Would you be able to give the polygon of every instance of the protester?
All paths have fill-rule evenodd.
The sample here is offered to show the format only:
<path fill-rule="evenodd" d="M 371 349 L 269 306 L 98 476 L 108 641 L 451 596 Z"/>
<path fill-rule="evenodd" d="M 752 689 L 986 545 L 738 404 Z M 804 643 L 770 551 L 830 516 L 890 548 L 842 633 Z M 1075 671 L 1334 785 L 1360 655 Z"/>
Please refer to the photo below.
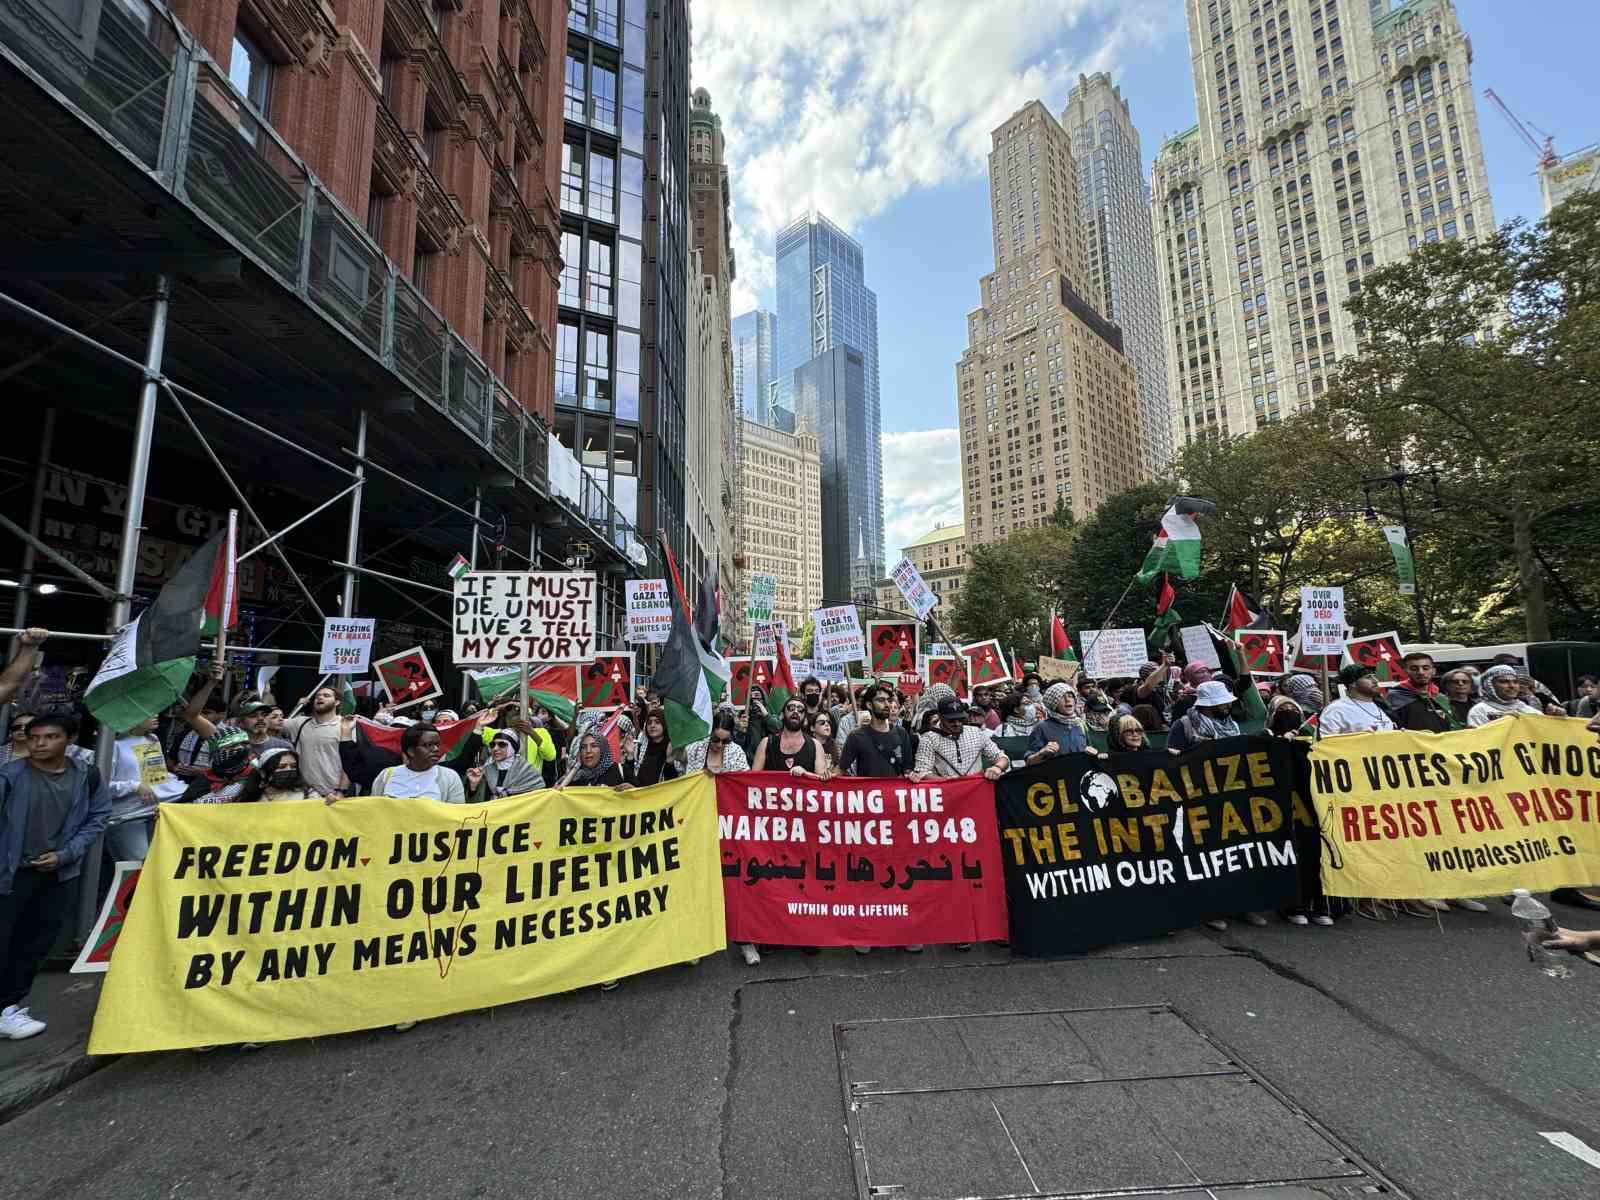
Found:
<path fill-rule="evenodd" d="M 1502 717 L 1522 715 L 1539 715 L 1541 710 L 1521 698 L 1518 680 L 1518 669 L 1512 666 L 1503 664 L 1493 666 L 1483 673 L 1479 680 L 1480 699 L 1469 712 L 1467 722 L 1470 727 L 1480 727 Z"/>
<path fill-rule="evenodd" d="M 800 697 L 804 708 L 814 712 L 822 703 L 822 684 L 815 676 L 807 676 L 800 684 Z"/>
<path fill-rule="evenodd" d="M 1472 708 L 1476 702 L 1475 690 L 1476 682 L 1471 672 L 1465 669 L 1459 668 L 1446 673 L 1439 681 L 1443 690 L 1457 728 L 1465 728 Z"/>
<path fill-rule="evenodd" d="M 0 704 L 10 703 L 34 670 L 40 650 L 49 636 L 47 628 L 29 627 L 16 634 L 17 654 L 0 673 Z"/>
<path fill-rule="evenodd" d="M 565 783 L 570 786 L 619 788 L 625 785 L 621 770 L 614 758 L 609 743 L 596 732 L 590 731 L 580 734 L 577 749 L 577 761 Z"/>
<path fill-rule="evenodd" d="M 1039 721 L 1033 710 L 1033 705 L 1022 692 L 1008 691 L 997 702 L 996 709 L 1000 722 L 998 728 L 994 731 L 996 736 L 1008 738 L 1028 738 Z"/>
<path fill-rule="evenodd" d="M 686 772 L 691 773 L 702 770 L 713 775 L 731 771 L 745 771 L 750 768 L 742 747 L 737 743 L 737 718 L 732 710 L 723 709 L 714 714 L 710 736 L 687 747 Z"/>
<path fill-rule="evenodd" d="M 27 759 L 31 752 L 27 727 L 36 714 L 20 708 L 13 708 L 8 738 L 4 747 L 0 749 L 0 766 L 7 762 Z M 68 745 L 66 752 L 68 757 L 86 766 L 95 766 L 95 755 L 93 750 L 75 742 Z"/>
<path fill-rule="evenodd" d="M 677 778 L 679 774 L 678 767 L 673 758 L 673 749 L 667 734 L 664 710 L 652 707 L 644 717 L 641 732 L 635 743 L 633 753 L 623 765 L 624 780 L 632 787 L 642 787 Z"/>
<path fill-rule="evenodd" d="M 405 761 L 401 765 L 388 767 L 379 773 L 370 790 L 370 795 L 397 798 L 427 798 L 453 804 L 466 803 L 465 786 L 458 774 L 438 764 L 442 755 L 442 743 L 438 730 L 430 724 L 417 723 L 404 728 L 401 738 L 401 751 Z"/>
<path fill-rule="evenodd" d="M 1326 699 L 1316 681 L 1311 675 L 1297 672 L 1285 675 L 1279 682 L 1278 687 L 1280 694 L 1292 700 L 1307 718 L 1318 715 L 1326 705 Z"/>
<path fill-rule="evenodd" d="M 186 789 L 186 783 L 168 771 L 160 743 L 154 732 L 159 719 L 152 716 L 119 736 L 114 743 L 112 772 L 106 788 L 113 802 L 106 833 L 107 848 L 114 861 L 142 861 L 148 852 L 156 808 L 159 803 L 177 801 Z"/>
<path fill-rule="evenodd" d="M 1089 748 L 1084 720 L 1078 709 L 1077 696 L 1069 683 L 1056 682 L 1044 691 L 1042 699 L 1047 715 L 1036 723 L 1030 734 L 1024 763 L 1031 766 L 1060 755 L 1085 752 Z"/>
<path fill-rule="evenodd" d="M 820 710 L 811 717 L 809 728 L 825 758 L 827 763 L 825 770 L 827 776 L 839 774 L 839 743 L 834 734 L 834 717 L 826 710 Z"/>
<path fill-rule="evenodd" d="M 1447 702 L 1440 696 L 1438 687 L 1433 682 L 1436 668 L 1433 658 L 1425 652 L 1415 651 L 1405 655 L 1401 661 L 1407 680 L 1390 688 L 1386 701 L 1397 728 L 1421 732 L 1442 733 L 1458 726 Z"/>
<path fill-rule="evenodd" d="M 1280 737 L 1293 737 L 1305 727 L 1307 715 L 1290 695 L 1280 694 L 1272 697 L 1268 702 L 1264 730 L 1268 735 Z"/>
<path fill-rule="evenodd" d="M 1577 679 L 1577 695 L 1565 705 L 1566 714 L 1573 717 L 1588 718 L 1600 714 L 1600 682 L 1592 675 L 1584 674 Z"/>
<path fill-rule="evenodd" d="M 1212 679 L 1213 671 L 1206 663 L 1191 661 L 1182 669 L 1181 676 L 1183 686 L 1173 700 L 1166 718 L 1170 726 L 1174 724 L 1194 706 L 1197 688 Z"/>
<path fill-rule="evenodd" d="M 1566 712 L 1549 689 L 1530 675 L 1519 673 L 1517 677 L 1518 695 L 1522 701 L 1546 715 L 1557 716 L 1565 716 Z"/>
<path fill-rule="evenodd" d="M 1124 714 L 1113 717 L 1107 731 L 1107 750 L 1113 753 L 1129 753 L 1142 751 L 1148 749 L 1145 736 L 1146 729 L 1136 714 Z"/>
<path fill-rule="evenodd" d="M 219 696 L 213 696 L 214 681 L 203 685 L 180 714 L 180 721 L 189 726 L 189 731 L 181 739 L 169 768 L 177 777 L 191 781 L 202 778 L 210 766 L 207 745 L 212 734 L 200 733 L 201 725 L 189 718 L 196 715 L 214 730 L 227 722 L 227 705 Z"/>
<path fill-rule="evenodd" d="M 481 741 L 493 759 L 493 740 L 504 733 L 513 733 L 513 739 L 519 747 L 518 753 L 544 785 L 553 785 L 558 750 L 549 727 L 549 713 L 542 706 L 530 705 L 529 718 L 520 717 L 520 700 L 513 698 L 498 706 L 478 714 Z"/>
<path fill-rule="evenodd" d="M 238 727 L 224 724 L 205 742 L 204 753 L 207 765 L 200 776 L 190 780 L 179 802 L 185 803 L 223 804 L 240 802 L 244 791 L 255 770 L 255 755 L 247 733 Z"/>
<path fill-rule="evenodd" d="M 18 1041 L 44 1032 L 47 1023 L 33 1016 L 25 1002 L 36 974 L 59 935 L 77 889 L 69 886 L 80 874 L 85 853 L 106 828 L 113 802 L 96 769 L 69 757 L 66 752 L 78 733 L 77 719 L 69 715 L 42 714 L 29 720 L 29 756 L 0 765 L 0 1036 Z"/>
<path fill-rule="evenodd" d="M 1240 735 L 1241 730 L 1231 714 L 1235 698 L 1233 692 L 1220 680 L 1208 679 L 1196 688 L 1193 706 L 1175 723 L 1169 732 L 1167 747 L 1170 753 L 1180 753 L 1202 742 Z"/>
<path fill-rule="evenodd" d="M 324 686 L 316 689 L 310 697 L 302 699 L 301 706 L 309 705 L 309 714 L 286 719 L 282 728 L 299 758 L 302 774 L 310 787 L 325 797 L 336 798 L 346 794 L 351 784 L 341 765 L 340 749 L 341 727 L 338 693 L 331 687 Z"/>
<path fill-rule="evenodd" d="M 487 765 L 470 767 L 465 774 L 468 802 L 479 803 L 540 790 L 546 785 L 545 775 L 526 758 L 521 737 L 514 730 L 499 730 L 489 742 L 490 761 Z"/>
<path fill-rule="evenodd" d="M 297 753 L 291 748 L 271 748 L 258 756 L 255 767 L 246 780 L 237 798 L 239 803 L 295 801 L 327 798 L 307 787 L 302 777 Z"/>
<path fill-rule="evenodd" d="M 907 777 L 916 782 L 931 778 L 956 778 L 981 774 L 989 780 L 998 779 L 1009 767 L 1009 760 L 984 731 L 967 725 L 968 705 L 952 695 L 939 704 L 936 722 L 918 744 L 914 767 Z"/>
<path fill-rule="evenodd" d="M 1170 727 L 1157 709 L 1149 704 L 1139 704 L 1134 707 L 1130 715 L 1137 719 L 1146 732 L 1166 732 Z"/>
<path fill-rule="evenodd" d="M 268 731 L 269 715 L 274 706 L 258 698 L 248 698 L 241 701 L 236 722 L 213 719 L 208 713 L 210 695 L 226 674 L 224 664 L 219 661 L 212 663 L 206 680 L 190 700 L 181 717 L 195 733 L 208 742 L 220 732 L 237 727 L 246 734 L 254 753 L 258 755 L 269 748 L 290 749 L 292 744 L 286 739 L 272 737 Z"/>
<path fill-rule="evenodd" d="M 1381 688 L 1373 668 L 1363 664 L 1351 663 L 1339 672 L 1339 679 L 1346 695 L 1326 705 L 1321 714 L 1318 727 L 1321 734 L 1328 735 L 1390 731 L 1396 727 L 1381 703 Z"/>
<path fill-rule="evenodd" d="M 780 731 L 762 739 L 757 749 L 754 770 L 785 770 L 798 777 L 828 778 L 823 772 L 829 769 L 831 761 L 818 745 L 816 739 L 805 728 L 807 708 L 801 699 L 791 698 L 783 704 Z"/>
<path fill-rule="evenodd" d="M 849 774 L 866 777 L 893 777 L 902 775 L 911 769 L 915 761 L 918 737 L 893 719 L 895 698 L 892 690 L 881 684 L 872 684 L 863 689 L 862 698 L 869 718 L 867 723 L 852 730 L 846 740 L 839 762 L 840 769 Z"/>
<path fill-rule="evenodd" d="M 1078 682 L 1078 695 L 1085 724 L 1088 729 L 1102 732 L 1108 727 L 1113 708 L 1100 684 L 1085 675 L 1080 675 Z"/>
<path fill-rule="evenodd" d="M 267 710 L 266 717 L 266 733 L 269 738 L 285 738 L 283 729 L 286 718 L 285 714 L 281 707 L 274 705 Z"/>

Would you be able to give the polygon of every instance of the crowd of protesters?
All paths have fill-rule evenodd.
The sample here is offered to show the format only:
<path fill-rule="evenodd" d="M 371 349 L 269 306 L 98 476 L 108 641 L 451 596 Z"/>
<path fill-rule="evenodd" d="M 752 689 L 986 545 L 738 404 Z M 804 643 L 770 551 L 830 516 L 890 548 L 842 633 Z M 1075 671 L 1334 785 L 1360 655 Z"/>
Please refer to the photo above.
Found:
<path fill-rule="evenodd" d="M 714 714 L 709 736 L 686 746 L 672 745 L 664 712 L 647 691 L 616 713 L 577 709 L 569 719 L 536 702 L 466 703 L 459 711 L 428 701 L 407 714 L 365 702 L 375 725 L 399 728 L 398 753 L 365 736 L 333 687 L 320 686 L 286 711 L 270 692 L 244 692 L 227 704 L 217 695 L 224 668 L 214 664 L 188 698 L 115 738 L 109 778 L 102 778 L 73 713 L 23 711 L 11 703 L 31 671 L 47 631 L 31 628 L 18 637 L 18 653 L 0 674 L 0 702 L 13 708 L 0 769 L 0 1037 L 26 1038 L 46 1028 L 23 1003 L 41 963 L 60 935 L 87 851 L 104 834 L 111 862 L 146 856 L 162 803 L 224 804 L 378 796 L 478 804 L 551 786 L 643 788 L 691 772 L 782 771 L 801 778 L 902 777 L 912 782 L 980 775 L 990 779 L 1061 755 L 1150 752 L 1160 740 L 1173 755 L 1207 741 L 1251 732 L 1280 737 L 1332 736 L 1398 729 L 1443 733 L 1522 713 L 1580 717 L 1600 733 L 1600 681 L 1584 675 L 1575 695 L 1562 702 L 1512 659 L 1439 673 L 1428 653 L 1404 656 L 1405 680 L 1383 689 L 1369 666 L 1351 665 L 1338 672 L 1337 696 L 1325 696 L 1315 676 L 1291 672 L 1274 681 L 1229 678 L 1197 662 L 1178 670 L 1170 652 L 1144 664 L 1134 678 L 1048 682 L 1031 671 L 1020 680 L 972 686 L 970 702 L 942 683 L 912 695 L 877 681 L 850 687 L 809 677 L 773 712 L 757 686 L 741 706 L 726 701 Z M 1293 924 L 1332 924 L 1337 911 L 1319 896 L 1280 915 Z M 1448 907 L 1443 901 L 1417 901 L 1398 909 L 1421 916 Z M 759 963 L 759 948 L 742 945 L 745 961 Z M 1356 914 L 1384 919 L 1377 904 Z M 1465 899 L 1457 905 L 1482 912 L 1482 902 Z M 1267 923 L 1261 914 L 1241 914 L 1254 925 Z"/>

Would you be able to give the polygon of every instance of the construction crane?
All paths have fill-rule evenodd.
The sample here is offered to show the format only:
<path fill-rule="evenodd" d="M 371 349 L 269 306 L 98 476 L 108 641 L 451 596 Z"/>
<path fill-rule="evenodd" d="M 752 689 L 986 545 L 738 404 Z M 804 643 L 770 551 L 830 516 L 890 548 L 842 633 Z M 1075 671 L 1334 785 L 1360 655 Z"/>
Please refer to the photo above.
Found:
<path fill-rule="evenodd" d="M 1531 132 L 1529 127 L 1514 114 L 1492 88 L 1486 88 L 1484 94 L 1499 110 L 1517 133 L 1529 146 L 1537 157 L 1539 167 L 1546 168 L 1553 166 L 1560 160 L 1553 147 L 1553 138 L 1545 133 L 1542 143 L 1534 136 L 1534 132 L 1543 133 L 1534 126 Z"/>

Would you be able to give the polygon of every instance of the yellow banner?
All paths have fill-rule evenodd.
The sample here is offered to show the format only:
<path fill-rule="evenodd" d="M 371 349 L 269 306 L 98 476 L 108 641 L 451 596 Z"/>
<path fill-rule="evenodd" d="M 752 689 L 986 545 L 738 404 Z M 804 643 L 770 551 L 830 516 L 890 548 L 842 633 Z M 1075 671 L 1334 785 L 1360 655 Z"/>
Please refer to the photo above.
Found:
<path fill-rule="evenodd" d="M 1502 894 L 1520 886 L 1535 891 L 1600 883 L 1600 742 L 1581 720 L 1531 715 L 1497 720 L 1480 728 L 1442 734 L 1392 733 L 1333 736 L 1318 741 L 1310 755 L 1314 800 L 1323 837 L 1322 881 L 1329 895 L 1397 899 L 1444 899 Z"/>
<path fill-rule="evenodd" d="M 725 929 L 714 788 L 710 776 L 700 775 L 623 793 L 597 788 L 543 791 L 478 806 L 381 798 L 243 805 L 162 805 L 155 838 L 104 986 L 90 1040 L 90 1054 L 105 1054 L 308 1037 L 389 1025 L 528 999 L 678 963 L 724 947 Z"/>

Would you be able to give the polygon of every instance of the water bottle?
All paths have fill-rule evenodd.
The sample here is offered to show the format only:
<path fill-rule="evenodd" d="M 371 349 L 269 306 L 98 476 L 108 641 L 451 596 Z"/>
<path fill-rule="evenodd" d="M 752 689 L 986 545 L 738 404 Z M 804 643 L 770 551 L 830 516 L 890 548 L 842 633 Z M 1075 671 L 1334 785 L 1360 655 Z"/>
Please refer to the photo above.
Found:
<path fill-rule="evenodd" d="M 1545 936 L 1556 931 L 1557 925 L 1547 907 L 1527 890 L 1518 888 L 1513 891 L 1512 915 L 1518 920 L 1528 958 L 1546 974 L 1553 978 L 1568 978 L 1571 971 L 1563 960 L 1564 956 L 1545 947 L 1543 941 Z"/>

